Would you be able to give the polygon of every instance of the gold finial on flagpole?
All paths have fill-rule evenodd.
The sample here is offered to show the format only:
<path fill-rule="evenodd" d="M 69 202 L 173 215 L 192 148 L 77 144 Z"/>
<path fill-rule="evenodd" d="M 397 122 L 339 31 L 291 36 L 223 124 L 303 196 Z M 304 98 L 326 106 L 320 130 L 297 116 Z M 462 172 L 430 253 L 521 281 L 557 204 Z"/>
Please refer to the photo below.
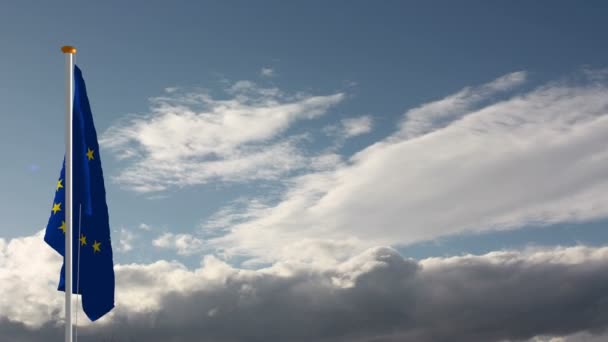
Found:
<path fill-rule="evenodd" d="M 75 47 L 71 46 L 63 46 L 61 49 L 62 52 L 65 53 L 75 54 L 77 50 L 76 49 Z"/>

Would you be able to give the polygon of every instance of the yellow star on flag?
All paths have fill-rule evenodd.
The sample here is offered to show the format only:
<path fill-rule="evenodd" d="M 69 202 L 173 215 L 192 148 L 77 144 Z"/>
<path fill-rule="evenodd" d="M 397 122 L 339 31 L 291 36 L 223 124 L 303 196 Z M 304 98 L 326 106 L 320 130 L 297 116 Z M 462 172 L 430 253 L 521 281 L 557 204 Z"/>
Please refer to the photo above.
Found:
<path fill-rule="evenodd" d="M 102 243 L 95 241 L 93 245 L 92 245 L 94 253 L 99 252 L 100 252 L 100 244 Z"/>
<path fill-rule="evenodd" d="M 57 183 L 56 191 L 57 191 L 61 188 L 63 188 L 62 181 L 64 180 L 60 179 L 59 179 Z"/>
<path fill-rule="evenodd" d="M 91 150 L 89 147 L 87 153 L 88 160 L 90 160 L 94 159 L 94 150 Z"/>
<path fill-rule="evenodd" d="M 80 242 L 82 246 L 86 245 L 87 244 L 86 237 L 86 235 L 85 237 L 83 233 L 80 238 Z"/>
<path fill-rule="evenodd" d="M 62 230 L 63 234 L 67 233 L 66 232 L 66 226 L 65 221 L 62 221 L 62 223 L 60 227 L 58 227 L 58 229 Z"/>
<path fill-rule="evenodd" d="M 52 210 L 53 214 L 56 214 L 56 212 L 61 211 L 61 202 L 59 203 L 54 203 Z"/>

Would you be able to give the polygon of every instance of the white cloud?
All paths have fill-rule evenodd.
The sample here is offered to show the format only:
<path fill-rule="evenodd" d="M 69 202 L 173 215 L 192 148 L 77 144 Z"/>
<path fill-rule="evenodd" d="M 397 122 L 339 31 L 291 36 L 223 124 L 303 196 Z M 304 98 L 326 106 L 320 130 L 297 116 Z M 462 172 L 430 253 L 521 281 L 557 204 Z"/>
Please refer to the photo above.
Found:
<path fill-rule="evenodd" d="M 167 96 L 152 99 L 151 114 L 133 116 L 116 123 L 103 134 L 100 144 L 115 152 L 119 158 L 131 160 L 131 164 L 115 178 L 121 184 L 140 192 L 162 191 L 170 187 L 203 184 L 212 179 L 227 181 L 245 181 L 255 179 L 276 179 L 290 171 L 306 167 L 308 158 L 297 146 L 302 137 L 294 136 L 284 138 L 279 135 L 296 121 L 313 119 L 326 113 L 330 108 L 343 100 L 344 95 L 339 93 L 325 96 L 287 96 L 275 88 L 263 88 L 250 81 L 238 81 L 226 91 L 234 97 L 226 100 L 217 100 L 205 93 L 178 93 L 174 91 Z"/>
<path fill-rule="evenodd" d="M 62 258 L 43 241 L 43 231 L 33 236 L 22 238 L 17 238 L 6 241 L 0 238 L 0 299 L 0 317 L 12 322 L 19 322 L 28 326 L 37 327 L 49 320 L 56 320 L 60 319 L 63 297 L 55 296 Z"/>
<path fill-rule="evenodd" d="M 468 88 L 439 101 L 427 104 L 407 113 L 405 122 L 395 134 L 364 149 L 344 163 L 337 163 L 335 167 L 293 178 L 288 181 L 289 188 L 275 205 L 255 209 L 244 215 L 252 218 L 233 225 L 228 235 L 209 241 L 228 254 L 248 254 L 260 262 L 301 258 L 308 259 L 308 254 L 298 255 L 302 249 L 293 247 L 298 243 L 321 238 L 331 242 L 351 241 L 353 250 L 361 250 L 370 246 L 389 244 L 406 244 L 462 232 L 520 227 L 527 224 L 548 224 L 557 222 L 589 220 L 608 216 L 608 180 L 605 176 L 605 167 L 608 163 L 608 153 L 604 147 L 608 145 L 608 88 L 597 80 L 589 84 L 552 83 L 532 91 L 496 102 L 491 101 L 496 91 L 508 89 L 524 80 L 523 73 L 514 73 L 479 87 Z M 423 124 L 422 112 L 432 113 L 431 117 L 451 118 L 448 124 Z M 483 105 L 479 108 L 471 109 L 474 103 Z M 453 113 L 458 113 L 458 120 L 453 120 Z"/>
<path fill-rule="evenodd" d="M 116 265 L 116 308 L 94 325 L 82 320 L 79 335 L 84 338 L 102 339 L 112 334 L 127 340 L 132 338 L 150 341 L 190 341 L 195 340 L 232 341 L 239 340 L 276 341 L 494 341 L 539 339 L 543 336 L 589 336 L 608 327 L 605 286 L 608 282 L 608 247 L 578 247 L 495 252 L 480 256 L 470 255 L 448 258 L 435 258 L 418 261 L 402 258 L 394 249 L 375 247 L 327 267 L 317 267 L 308 263 L 280 262 L 263 269 L 251 270 L 235 268 L 211 256 L 204 257 L 199 268 L 191 270 L 177 262 L 159 261 L 149 264 Z M 41 233 L 31 237 L 0 241 L 0 290 L 7 295 L 0 297 L 0 329 L 5 339 L 19 341 L 43 341 L 62 332 L 63 293 L 55 290 L 61 260 L 53 250 L 44 244 Z"/>
<path fill-rule="evenodd" d="M 362 116 L 360 117 L 349 118 L 341 120 L 342 126 L 346 137 L 352 137 L 371 132 L 372 126 L 372 118 L 369 116 Z"/>
<path fill-rule="evenodd" d="M 260 70 L 260 75 L 264 77 L 272 77 L 276 75 L 276 73 L 274 69 L 267 67 L 265 67 Z"/>
<path fill-rule="evenodd" d="M 417 136 L 431 132 L 437 129 L 448 125 L 455 120 L 470 112 L 473 107 L 497 94 L 508 91 L 521 84 L 526 80 L 526 73 L 521 71 L 508 74 L 498 78 L 491 82 L 478 87 L 468 87 L 439 101 L 424 104 L 419 107 L 410 110 L 405 114 L 405 118 L 401 125 L 401 129 L 398 135 L 401 138 L 413 138 Z"/>
<path fill-rule="evenodd" d="M 152 226 L 151 228 L 148 224 L 142 223 L 137 227 L 140 229 L 144 231 L 150 231 L 152 230 Z"/>
<path fill-rule="evenodd" d="M 260 210 L 267 207 L 264 203 L 258 199 L 250 199 L 242 197 L 234 201 L 229 205 L 222 208 L 205 221 L 201 226 L 204 230 L 225 229 L 239 222 L 242 222 L 253 218 L 255 217 L 251 215 L 260 214 Z"/>
<path fill-rule="evenodd" d="M 338 146 L 342 145 L 346 139 L 364 134 L 371 132 L 373 122 L 371 116 L 362 116 L 358 117 L 354 117 L 343 119 L 341 120 L 339 125 L 334 124 L 326 126 L 323 130 L 325 134 L 329 136 L 333 136 L 337 138 L 336 145 Z"/>
<path fill-rule="evenodd" d="M 180 255 L 189 255 L 201 252 L 204 245 L 203 241 L 189 234 L 182 234 L 164 233 L 152 242 L 154 246 L 161 248 L 175 250 Z"/>
<path fill-rule="evenodd" d="M 133 241 L 135 240 L 136 236 L 134 233 L 123 227 L 123 228 L 120 229 L 119 234 L 119 240 L 118 238 L 119 243 L 117 247 L 117 251 L 122 252 L 128 252 L 132 250 L 133 248 Z"/>

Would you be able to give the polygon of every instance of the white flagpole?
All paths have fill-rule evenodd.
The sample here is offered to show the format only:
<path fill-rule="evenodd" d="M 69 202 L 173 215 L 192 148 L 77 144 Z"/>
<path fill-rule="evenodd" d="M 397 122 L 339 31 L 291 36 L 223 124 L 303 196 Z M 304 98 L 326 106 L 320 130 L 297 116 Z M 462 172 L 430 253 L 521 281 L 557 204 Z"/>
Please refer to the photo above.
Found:
<path fill-rule="evenodd" d="M 76 49 L 71 46 L 63 46 L 62 51 L 66 57 L 66 102 L 65 145 L 66 149 L 65 160 L 65 220 L 66 224 L 65 245 L 65 342 L 73 342 L 72 314 L 72 287 L 73 283 L 72 278 L 73 239 L 72 200 L 72 170 L 73 120 L 73 100 L 74 96 L 73 85 L 74 56 Z"/>

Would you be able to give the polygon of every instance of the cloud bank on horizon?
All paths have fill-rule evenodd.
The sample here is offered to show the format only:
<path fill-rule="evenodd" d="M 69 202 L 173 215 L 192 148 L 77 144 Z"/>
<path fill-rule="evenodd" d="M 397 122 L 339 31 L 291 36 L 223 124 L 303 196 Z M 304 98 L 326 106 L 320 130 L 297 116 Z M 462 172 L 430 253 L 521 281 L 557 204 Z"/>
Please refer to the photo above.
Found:
<path fill-rule="evenodd" d="M 203 258 L 200 267 L 191 270 L 176 261 L 159 261 L 149 264 L 115 264 L 117 284 L 116 308 L 97 323 L 80 322 L 79 337 L 82 341 L 116 340 L 177 341 L 337 341 L 495 341 L 566 342 L 600 341 L 608 324 L 608 249 L 579 246 L 495 252 L 480 256 L 468 255 L 446 258 L 431 258 L 419 261 L 403 258 L 395 250 L 385 247 L 371 248 L 331 267 L 321 268 L 314 265 L 279 262 L 267 268 L 252 270 L 236 268 L 213 256 Z M 34 236 L 0 241 L 0 291 L 12 295 L 0 297 L 0 330 L 4 339 L 23 341 L 44 341 L 62 336 L 63 296 L 53 288 L 62 260 L 41 240 L 42 232 Z"/>

